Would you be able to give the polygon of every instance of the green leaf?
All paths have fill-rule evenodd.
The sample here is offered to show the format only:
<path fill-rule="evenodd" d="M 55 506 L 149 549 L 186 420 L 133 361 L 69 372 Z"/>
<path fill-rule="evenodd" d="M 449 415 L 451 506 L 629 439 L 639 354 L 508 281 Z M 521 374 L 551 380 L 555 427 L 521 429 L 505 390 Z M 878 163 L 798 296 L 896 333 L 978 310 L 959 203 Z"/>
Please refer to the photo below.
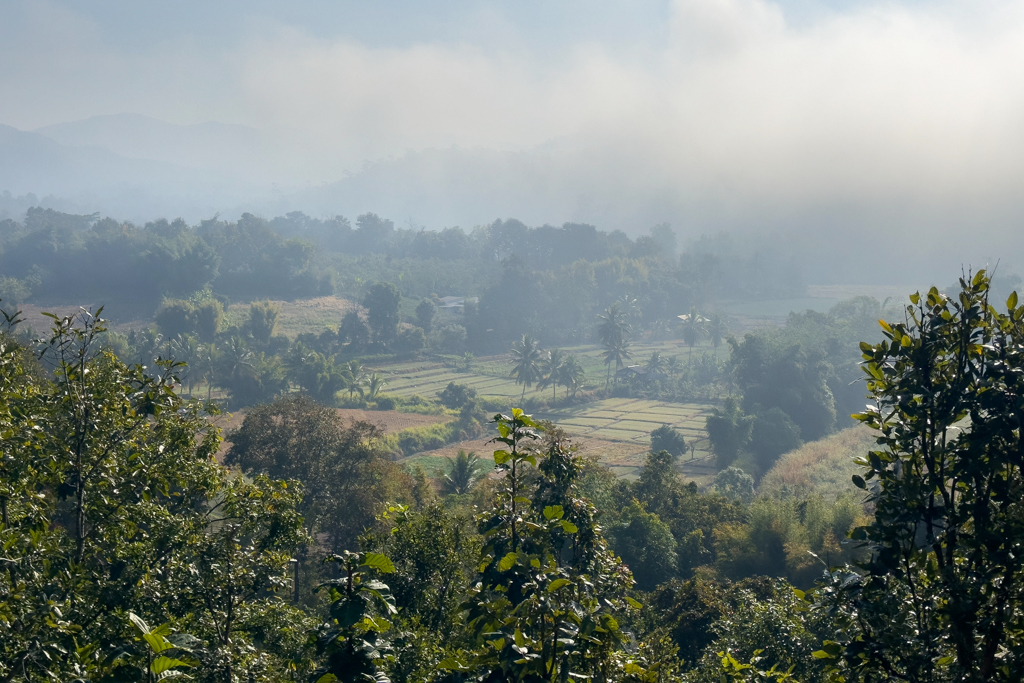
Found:
<path fill-rule="evenodd" d="M 335 683 L 338 679 L 336 675 L 332 673 L 326 673 L 318 678 L 314 683 Z"/>
<path fill-rule="evenodd" d="M 391 560 L 384 555 L 379 553 L 367 552 L 362 565 L 375 569 L 384 573 L 395 573 L 395 568 Z"/>
<path fill-rule="evenodd" d="M 812 652 L 812 656 L 817 659 L 833 659 L 828 653 L 821 650 Z"/>
<path fill-rule="evenodd" d="M 501 559 L 498 565 L 499 570 L 503 572 L 508 570 L 512 568 L 516 562 L 517 558 L 517 552 L 510 552 Z"/>
<path fill-rule="evenodd" d="M 144 633 L 143 637 L 155 653 L 159 653 L 173 648 L 174 646 L 165 638 L 163 636 L 151 633 Z"/>
<path fill-rule="evenodd" d="M 189 662 L 184 661 L 180 659 L 163 656 L 159 656 L 154 659 L 151 666 L 151 672 L 154 674 L 159 674 L 171 668 L 176 667 L 183 666 L 187 667 L 192 666 Z"/>
<path fill-rule="evenodd" d="M 574 524 L 566 520 L 561 520 L 560 524 L 564 532 L 569 533 L 574 533 L 578 532 L 578 527 Z"/>
<path fill-rule="evenodd" d="M 852 481 L 854 485 L 861 489 L 866 489 L 866 483 L 864 479 L 859 475 L 852 475 Z"/>
<path fill-rule="evenodd" d="M 511 459 L 511 455 L 508 451 L 502 450 L 495 450 L 494 453 L 494 460 L 496 465 L 502 465 L 506 463 Z"/>
<path fill-rule="evenodd" d="M 1016 291 L 1013 291 L 1009 296 L 1007 302 L 1007 308 L 1011 310 L 1015 309 L 1017 305 L 1018 301 L 1018 295 Z"/>
<path fill-rule="evenodd" d="M 555 505 L 551 506 L 546 506 L 543 511 L 544 517 L 549 520 L 554 519 L 561 519 L 564 515 L 564 511 L 562 505 Z"/>
<path fill-rule="evenodd" d="M 568 579 L 563 578 L 559 578 L 551 582 L 546 589 L 549 593 L 559 589 L 560 588 L 571 583 Z"/>
<path fill-rule="evenodd" d="M 627 603 L 634 609 L 642 609 L 642 604 L 638 601 L 632 598 L 627 596 L 626 599 Z"/>

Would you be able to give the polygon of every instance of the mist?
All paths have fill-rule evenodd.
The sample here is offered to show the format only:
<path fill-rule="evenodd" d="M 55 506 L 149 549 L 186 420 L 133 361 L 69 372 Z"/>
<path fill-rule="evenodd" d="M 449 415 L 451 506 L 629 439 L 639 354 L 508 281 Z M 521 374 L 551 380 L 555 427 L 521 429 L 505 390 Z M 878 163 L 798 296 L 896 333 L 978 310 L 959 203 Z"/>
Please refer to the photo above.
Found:
<path fill-rule="evenodd" d="M 910 281 L 1000 255 L 1011 262 L 1022 205 L 1018 189 L 1024 177 L 1024 9 L 1011 2 L 800 3 L 759 0 L 682 0 L 664 3 L 612 3 L 598 10 L 575 2 L 553 10 L 535 2 L 512 11 L 494 3 L 447 5 L 431 14 L 402 4 L 376 9 L 308 3 L 291 10 L 229 4 L 215 10 L 187 4 L 158 12 L 116 4 L 90 11 L 68 3 L 9 3 L 0 13 L 0 92 L 0 123 L 56 141 L 67 154 L 31 174 L 0 159 L 0 191 L 37 195 L 71 207 L 140 221 L 180 215 L 191 221 L 248 211 L 269 216 L 296 210 L 323 216 L 377 213 L 409 227 L 475 226 L 511 216 L 532 225 L 583 222 L 636 235 L 666 221 L 688 238 L 719 232 L 776 236 L 804 252 L 821 281 L 851 281 L 880 275 Z M 94 162 L 100 152 L 133 162 Z M 908 262 L 903 277 L 893 267 Z"/>

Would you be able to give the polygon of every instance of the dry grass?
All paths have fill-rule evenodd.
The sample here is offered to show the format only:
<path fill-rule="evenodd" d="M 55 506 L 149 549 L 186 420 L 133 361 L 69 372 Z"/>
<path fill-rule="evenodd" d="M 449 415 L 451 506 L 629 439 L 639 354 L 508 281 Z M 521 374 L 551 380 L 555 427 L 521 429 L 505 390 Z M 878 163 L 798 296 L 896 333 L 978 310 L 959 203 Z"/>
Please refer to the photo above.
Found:
<path fill-rule="evenodd" d="M 310 332 L 318 334 L 329 328 L 336 330 L 340 324 L 342 317 L 356 305 L 352 302 L 341 297 L 330 296 L 294 301 L 272 301 L 281 307 L 276 332 L 294 340 L 299 334 Z M 250 303 L 232 303 L 227 309 L 225 322 L 229 325 L 239 325 L 247 321 Z"/>
<path fill-rule="evenodd" d="M 843 493 L 855 490 L 850 478 L 861 469 L 853 463 L 854 458 L 866 454 L 875 444 L 875 436 L 873 431 L 863 426 L 857 426 L 839 432 L 827 438 L 806 444 L 800 448 L 784 455 L 764 477 L 759 487 L 759 493 L 778 496 L 788 493 L 800 496 L 816 491 L 827 499 L 834 499 Z"/>

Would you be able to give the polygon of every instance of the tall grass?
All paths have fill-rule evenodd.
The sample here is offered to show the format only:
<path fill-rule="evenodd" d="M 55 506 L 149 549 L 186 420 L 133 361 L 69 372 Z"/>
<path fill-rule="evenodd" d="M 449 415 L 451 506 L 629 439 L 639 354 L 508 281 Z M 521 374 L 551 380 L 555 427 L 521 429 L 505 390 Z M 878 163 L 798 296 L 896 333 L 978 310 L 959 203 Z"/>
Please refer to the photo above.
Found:
<path fill-rule="evenodd" d="M 856 457 L 864 455 L 875 445 L 875 435 L 868 427 L 856 426 L 839 432 L 821 440 L 805 444 L 798 449 L 783 455 L 775 465 L 763 478 L 758 489 L 758 495 L 772 497 L 793 497 L 804 498 L 815 493 L 830 501 L 834 501 L 843 494 L 857 491 L 851 482 L 851 477 L 861 469 L 853 462 Z"/>

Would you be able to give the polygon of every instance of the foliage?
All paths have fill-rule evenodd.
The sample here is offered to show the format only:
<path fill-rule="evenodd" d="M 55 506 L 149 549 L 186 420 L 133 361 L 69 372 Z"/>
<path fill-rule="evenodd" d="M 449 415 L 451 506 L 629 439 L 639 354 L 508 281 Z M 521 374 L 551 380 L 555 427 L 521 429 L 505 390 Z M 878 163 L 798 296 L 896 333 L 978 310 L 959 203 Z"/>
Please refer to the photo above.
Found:
<path fill-rule="evenodd" d="M 754 494 L 754 478 L 738 467 L 730 466 L 718 472 L 713 480 L 713 488 L 725 497 L 748 504 L 752 501 Z"/>
<path fill-rule="evenodd" d="M 265 300 L 251 303 L 249 311 L 249 318 L 247 322 L 248 332 L 258 344 L 265 346 L 270 340 L 274 333 L 281 310 L 279 304 Z"/>
<path fill-rule="evenodd" d="M 517 384 L 523 384 L 523 397 L 526 390 L 542 378 L 541 351 L 536 341 L 525 334 L 521 339 L 513 343 L 511 350 L 512 358 L 512 369 L 509 376 L 514 378 Z"/>
<path fill-rule="evenodd" d="M 463 408 L 466 405 L 471 403 L 476 399 L 477 393 L 474 389 L 465 385 L 457 384 L 451 381 L 444 390 L 438 394 L 441 403 L 446 407 L 454 410 Z"/>
<path fill-rule="evenodd" d="M 618 619 L 632 609 L 624 591 L 631 582 L 628 571 L 607 552 L 597 529 L 583 529 L 570 519 L 593 519 L 589 508 L 575 497 L 575 479 L 580 468 L 562 441 L 551 441 L 545 457 L 526 446 L 540 438 L 536 422 L 516 408 L 511 415 L 494 416 L 500 433 L 496 440 L 507 448 L 495 450 L 495 466 L 505 475 L 492 507 L 479 516 L 479 527 L 485 541 L 480 557 L 478 587 L 469 593 L 467 623 L 473 638 L 473 649 L 465 656 L 447 658 L 440 666 L 472 677 L 505 680 L 565 680 L 568 676 L 595 675 L 606 680 L 628 663 L 622 649 L 627 639 Z M 544 507 L 531 501 L 527 475 L 528 468 L 540 464 L 546 485 L 536 492 Z M 563 498 L 565 505 L 549 504 Z M 574 549 L 566 556 L 564 549 Z"/>
<path fill-rule="evenodd" d="M 631 568 L 638 589 L 648 591 L 676 575 L 677 569 L 676 543 L 669 527 L 654 514 L 645 511 L 642 506 L 634 501 L 631 505 L 622 511 L 619 523 L 608 531 L 613 548 L 625 564 Z"/>
<path fill-rule="evenodd" d="M 749 442 L 753 426 L 754 416 L 745 415 L 733 397 L 727 397 L 721 409 L 715 408 L 706 421 L 706 429 L 711 446 L 717 458 L 718 468 L 723 469 L 735 461 L 741 451 Z"/>
<path fill-rule="evenodd" d="M 479 458 L 472 452 L 468 453 L 460 448 L 455 458 L 448 457 L 448 470 L 441 479 L 442 492 L 446 494 L 461 495 L 469 492 L 481 475 L 480 469 L 482 465 Z"/>
<path fill-rule="evenodd" d="M 780 456 L 801 446 L 800 430 L 787 414 L 778 408 L 772 408 L 766 411 L 756 412 L 751 431 L 751 437 L 748 446 L 753 455 L 758 474 L 762 475 L 771 469 Z"/>
<path fill-rule="evenodd" d="M 670 425 L 662 425 L 651 432 L 651 452 L 665 451 L 674 457 L 678 457 L 682 455 L 686 452 L 686 446 L 683 434 Z"/>
<path fill-rule="evenodd" d="M 865 473 L 853 477 L 858 488 L 869 489 L 875 520 L 853 532 L 871 551 L 861 574 L 835 572 L 821 600 L 844 617 L 843 628 L 820 655 L 858 678 L 885 676 L 923 680 L 1018 680 L 1024 673 L 1019 606 L 1024 575 L 1020 554 L 1021 431 L 1020 427 L 1023 309 L 1015 292 L 1009 296 L 1004 314 L 989 303 L 990 278 L 981 270 L 973 278 L 963 277 L 957 297 L 944 296 L 935 289 L 912 296 L 903 324 L 881 323 L 886 339 L 875 345 L 863 343 L 864 369 L 874 404 L 856 418 L 879 432 L 878 447 L 858 461 Z"/>
<path fill-rule="evenodd" d="M 232 445 L 225 456 L 225 464 L 239 466 L 243 471 L 299 481 L 307 493 L 299 509 L 310 532 L 325 535 L 328 547 L 337 552 L 355 546 L 356 537 L 372 522 L 392 493 L 392 487 L 404 479 L 399 468 L 386 457 L 380 429 L 366 422 L 356 422 L 346 425 L 337 412 L 303 396 L 294 396 L 249 410 L 240 428 L 228 435 Z"/>
<path fill-rule="evenodd" d="M 398 333 L 400 293 L 396 286 L 387 282 L 377 282 L 368 289 L 362 305 L 367 309 L 367 319 L 369 326 L 373 333 L 373 341 L 386 347 L 396 339 Z"/>

